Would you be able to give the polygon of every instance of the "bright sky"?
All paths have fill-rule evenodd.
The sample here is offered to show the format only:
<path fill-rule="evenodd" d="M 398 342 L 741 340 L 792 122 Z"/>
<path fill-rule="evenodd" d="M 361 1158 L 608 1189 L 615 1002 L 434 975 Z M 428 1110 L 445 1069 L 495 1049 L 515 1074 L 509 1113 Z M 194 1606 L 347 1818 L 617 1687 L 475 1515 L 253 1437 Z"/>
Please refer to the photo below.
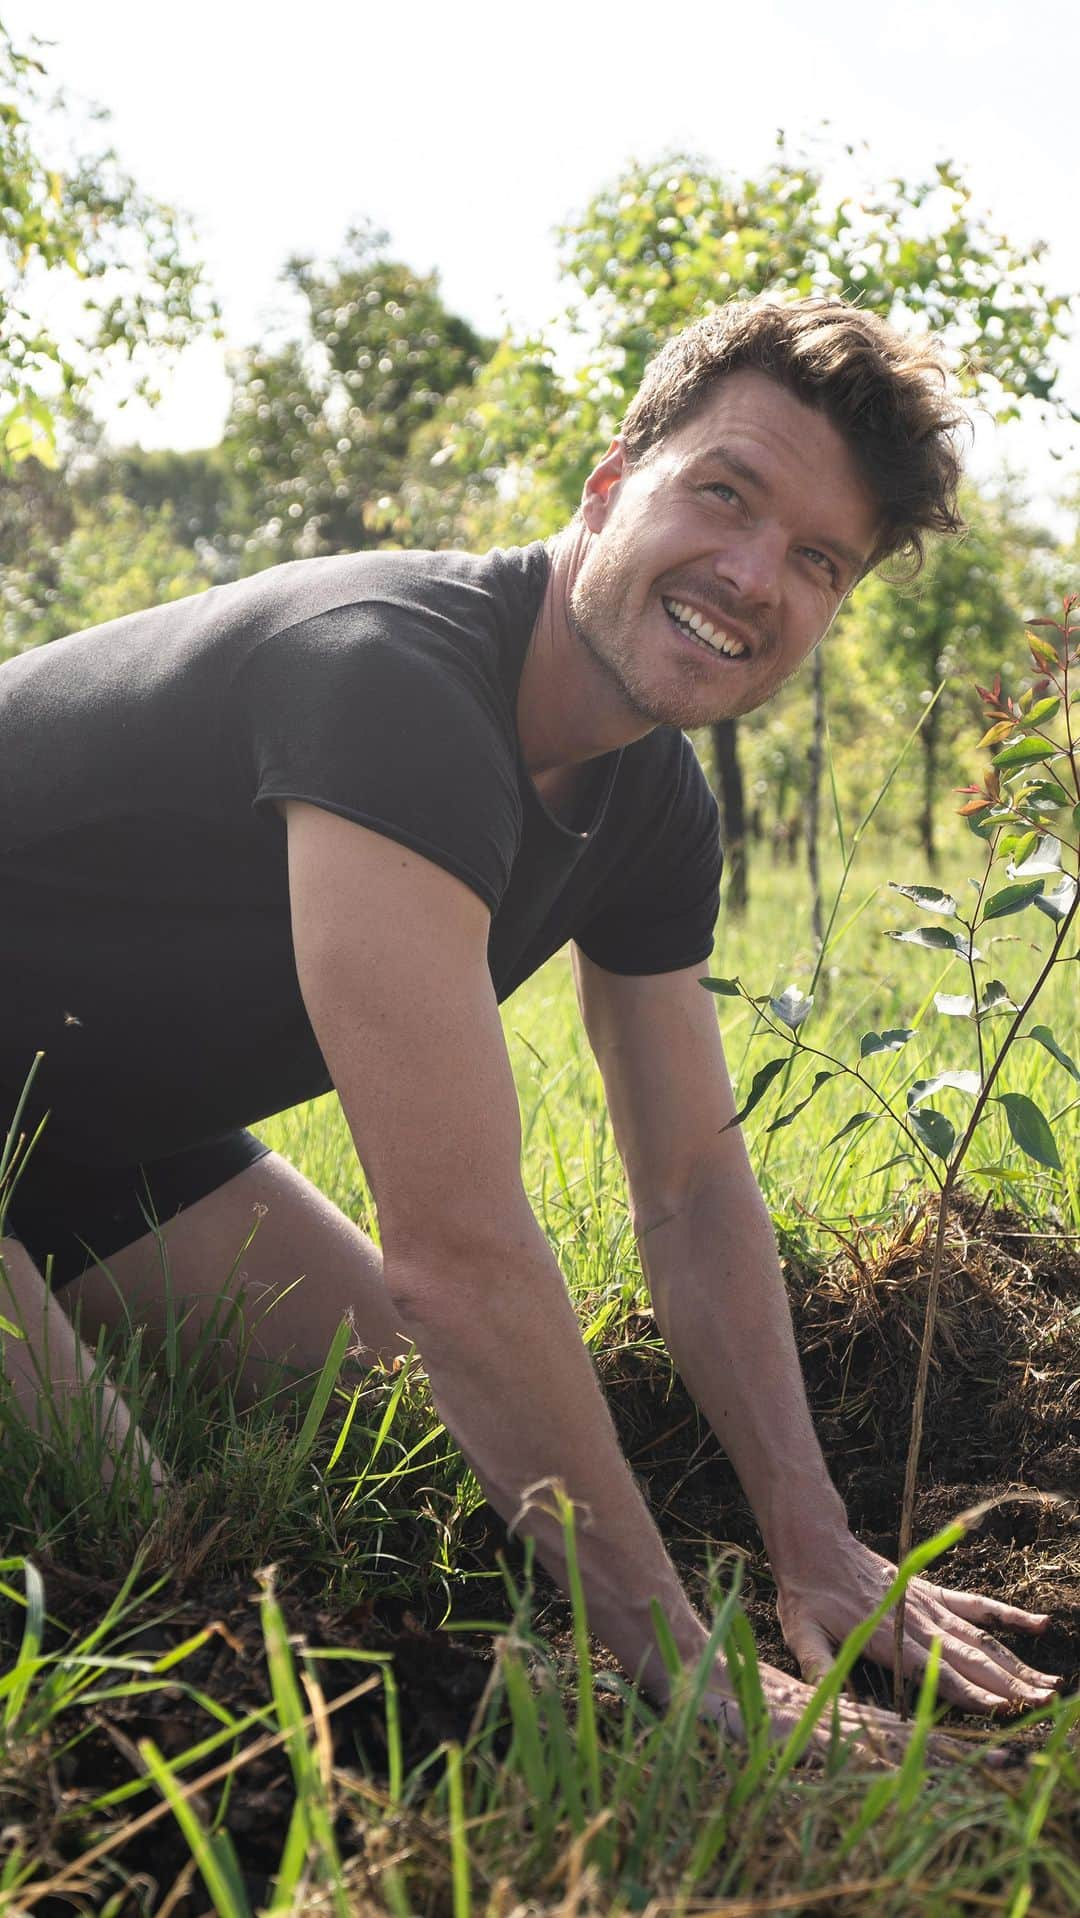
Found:
<path fill-rule="evenodd" d="M 767 161 L 779 126 L 793 139 L 830 123 L 837 142 L 867 143 L 874 176 L 921 175 L 942 157 L 959 161 L 982 209 L 1019 246 L 1048 241 L 1047 271 L 1063 289 L 1078 282 L 1077 213 L 1080 160 L 1068 75 L 1078 70 L 1080 19 L 1074 0 L 917 0 L 900 7 L 855 0 L 682 1 L 678 6 L 588 6 L 580 0 L 551 0 L 539 7 L 420 0 L 379 8 L 328 0 L 285 9 L 275 0 L 187 0 L 183 7 L 155 8 L 137 0 L 0 0 L 1 16 L 18 43 L 34 33 L 57 44 L 45 57 L 51 74 L 72 94 L 109 107 L 114 145 L 141 185 L 192 214 L 232 344 L 258 339 L 282 305 L 275 279 L 290 252 L 332 253 L 350 223 L 367 217 L 390 231 L 395 251 L 420 269 L 438 268 L 447 301 L 485 329 L 545 325 L 560 306 L 552 230 L 632 158 L 647 160 L 678 147 L 728 172 L 751 174 Z M 128 410 L 116 433 L 157 444 L 195 445 L 218 438 L 228 397 L 221 349 L 207 345 L 186 356 L 153 420 Z M 1007 455 L 1045 496 L 1080 469 L 1080 430 L 1057 427 L 1049 437 L 1064 465 L 1048 457 L 1046 430 L 1033 424 L 1007 435 L 982 434 L 978 462 L 987 471 Z M 1069 397 L 1080 411 L 1080 348 L 1069 356 Z"/>

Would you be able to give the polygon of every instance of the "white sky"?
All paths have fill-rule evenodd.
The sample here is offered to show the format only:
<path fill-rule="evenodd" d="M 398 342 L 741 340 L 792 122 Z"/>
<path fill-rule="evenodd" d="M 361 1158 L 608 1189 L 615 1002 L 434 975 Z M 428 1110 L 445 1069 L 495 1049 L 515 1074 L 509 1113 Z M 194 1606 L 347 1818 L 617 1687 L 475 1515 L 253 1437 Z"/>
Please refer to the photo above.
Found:
<path fill-rule="evenodd" d="M 673 147 L 697 153 L 721 170 L 750 175 L 769 159 L 778 126 L 792 139 L 829 121 L 838 142 L 867 143 L 874 175 L 922 175 L 941 157 L 960 162 L 981 207 L 1018 247 L 1048 241 L 1047 273 L 1064 289 L 1080 281 L 1080 148 L 1069 84 L 1080 54 L 1080 13 L 1073 0 L 915 0 L 899 7 L 858 0 L 765 0 L 591 7 L 578 0 L 547 0 L 546 6 L 413 0 L 377 8 L 326 0 L 284 8 L 274 0 L 186 0 L 184 7 L 152 7 L 144 0 L 0 0 L 0 13 L 18 44 L 32 33 L 57 43 L 45 56 L 51 75 L 72 93 L 111 109 L 111 140 L 141 185 L 192 214 L 232 344 L 257 339 L 281 305 L 275 279 L 290 252 L 332 253 L 350 223 L 367 217 L 389 230 L 395 251 L 420 270 L 439 269 L 446 300 L 484 329 L 545 325 L 560 307 L 552 230 L 633 158 L 650 160 Z M 164 403 L 152 420 L 130 409 L 115 425 L 116 436 L 187 446 L 218 438 L 228 395 L 220 347 L 196 347 L 167 383 Z M 982 434 L 977 464 L 987 471 L 1008 455 L 1043 497 L 1080 469 L 1080 431 L 1031 425 L 1007 435 Z M 1071 403 L 1080 411 L 1080 348 L 1068 357 Z M 1049 459 L 1048 437 L 1064 462 Z"/>

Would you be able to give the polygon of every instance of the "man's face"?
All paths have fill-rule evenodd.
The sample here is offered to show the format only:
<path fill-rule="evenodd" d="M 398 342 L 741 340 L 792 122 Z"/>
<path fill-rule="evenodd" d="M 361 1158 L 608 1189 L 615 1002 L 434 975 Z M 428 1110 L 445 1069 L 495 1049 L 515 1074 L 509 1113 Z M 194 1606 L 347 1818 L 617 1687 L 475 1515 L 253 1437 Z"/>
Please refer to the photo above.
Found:
<path fill-rule="evenodd" d="M 827 419 L 760 372 L 743 370 L 724 378 L 704 405 L 631 470 L 617 441 L 586 483 L 582 512 L 591 535 L 570 596 L 571 625 L 626 709 L 640 720 L 690 727 L 749 712 L 773 695 L 820 641 L 877 542 L 878 510 L 843 438 Z"/>

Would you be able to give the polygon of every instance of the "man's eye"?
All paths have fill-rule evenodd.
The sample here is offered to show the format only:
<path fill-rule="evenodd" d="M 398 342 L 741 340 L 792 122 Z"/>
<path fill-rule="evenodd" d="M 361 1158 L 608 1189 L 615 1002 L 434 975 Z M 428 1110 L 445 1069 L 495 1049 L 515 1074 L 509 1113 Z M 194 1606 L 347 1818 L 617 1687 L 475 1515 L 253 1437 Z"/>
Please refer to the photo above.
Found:
<path fill-rule="evenodd" d="M 834 585 L 839 584 L 839 571 L 834 561 L 826 554 L 817 549 L 803 548 L 804 553 L 814 565 L 825 572 Z"/>
<path fill-rule="evenodd" d="M 705 490 L 716 494 L 729 501 L 736 501 L 738 496 L 734 488 L 723 482 L 709 483 Z"/>

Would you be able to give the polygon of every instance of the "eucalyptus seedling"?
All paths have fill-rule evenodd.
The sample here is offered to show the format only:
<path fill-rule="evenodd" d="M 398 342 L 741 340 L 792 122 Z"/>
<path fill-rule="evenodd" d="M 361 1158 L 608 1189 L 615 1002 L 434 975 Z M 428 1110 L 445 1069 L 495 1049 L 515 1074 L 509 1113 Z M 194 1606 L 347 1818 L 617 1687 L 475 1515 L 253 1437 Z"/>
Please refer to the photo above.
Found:
<path fill-rule="evenodd" d="M 926 1392 L 942 1271 L 949 1204 L 976 1131 L 997 1105 L 1020 1152 L 1045 1169 L 1062 1171 L 1053 1121 L 1030 1095 L 1008 1086 L 1010 1064 L 1027 1041 L 1043 1047 L 1061 1071 L 1080 1084 L 1080 1069 L 1045 1023 L 1027 1023 L 1054 967 L 1080 959 L 1080 952 L 1065 950 L 1080 898 L 1080 628 L 1073 620 L 1080 594 L 1064 599 L 1062 618 L 1031 621 L 1026 636 L 1033 675 L 1015 698 L 1004 692 L 999 675 L 991 688 L 978 688 L 988 724 L 978 745 L 992 754 L 982 781 L 964 788 L 960 812 L 982 845 L 981 872 L 969 879 L 970 899 L 962 901 L 935 886 L 893 881 L 890 887 L 916 909 L 916 923 L 887 935 L 904 948 L 928 950 L 959 962 L 965 975 L 962 990 L 933 994 L 934 1018 L 965 1022 L 970 1032 L 971 1065 L 914 1078 L 901 1094 L 877 1082 L 874 1060 L 903 1050 L 916 1035 L 915 1024 L 862 1034 L 856 1060 L 844 1060 L 806 1040 L 814 1000 L 793 984 L 778 995 L 754 996 L 738 978 L 706 978 L 700 983 L 718 995 L 742 998 L 786 1048 L 759 1068 L 730 1125 L 740 1124 L 760 1103 L 794 1056 L 818 1063 L 807 1092 L 779 1111 L 765 1131 L 770 1135 L 795 1122 L 826 1082 L 844 1074 L 858 1085 L 860 1104 L 828 1142 L 830 1146 L 882 1115 L 902 1134 L 902 1155 L 918 1160 L 937 1192 L 935 1233 L 914 1397 L 898 1546 L 901 1561 L 909 1555 Z M 1034 977 L 1022 996 L 987 974 L 997 923 L 1020 914 L 1049 921 Z M 967 1123 L 958 1124 L 933 1101 L 946 1088 L 972 1101 Z M 896 1619 L 895 1692 L 902 1704 L 903 1601 Z"/>

